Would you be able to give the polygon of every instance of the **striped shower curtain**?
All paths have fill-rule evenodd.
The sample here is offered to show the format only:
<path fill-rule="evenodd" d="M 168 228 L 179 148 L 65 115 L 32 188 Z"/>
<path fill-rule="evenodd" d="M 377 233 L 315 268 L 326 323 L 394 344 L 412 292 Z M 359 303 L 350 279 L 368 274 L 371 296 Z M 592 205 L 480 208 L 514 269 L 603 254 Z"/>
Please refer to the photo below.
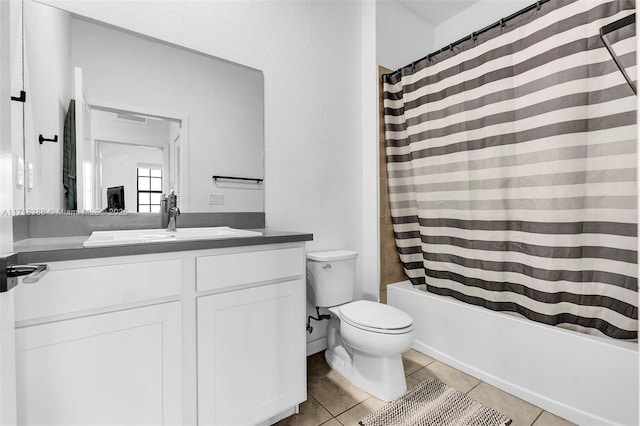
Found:
<path fill-rule="evenodd" d="M 635 12 L 634 1 L 553 0 L 430 59 L 426 58 L 383 77 L 388 182 L 395 238 L 405 270 L 413 285 L 426 285 L 427 291 L 498 311 L 510 312 L 540 322 L 592 334 L 622 339 L 637 339 L 637 240 L 636 97 L 599 38 L 599 28 Z M 635 80 L 635 30 L 633 24 L 613 34 L 617 55 Z"/>

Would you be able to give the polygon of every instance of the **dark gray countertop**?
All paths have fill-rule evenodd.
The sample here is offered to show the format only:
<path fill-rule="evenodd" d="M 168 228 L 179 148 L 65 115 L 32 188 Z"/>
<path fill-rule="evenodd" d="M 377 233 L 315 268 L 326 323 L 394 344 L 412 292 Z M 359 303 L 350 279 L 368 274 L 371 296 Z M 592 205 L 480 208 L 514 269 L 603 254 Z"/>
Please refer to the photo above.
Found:
<path fill-rule="evenodd" d="M 262 232 L 263 236 L 221 239 L 200 240 L 164 243 L 145 243 L 114 246 L 83 248 L 82 245 L 89 236 L 77 236 L 34 238 L 28 238 L 14 243 L 14 252 L 18 254 L 17 262 L 20 264 L 84 259 L 170 252 L 180 251 L 212 249 L 220 248 L 309 241 L 313 240 L 313 234 L 296 232 L 282 231 L 270 229 L 251 229 Z"/>

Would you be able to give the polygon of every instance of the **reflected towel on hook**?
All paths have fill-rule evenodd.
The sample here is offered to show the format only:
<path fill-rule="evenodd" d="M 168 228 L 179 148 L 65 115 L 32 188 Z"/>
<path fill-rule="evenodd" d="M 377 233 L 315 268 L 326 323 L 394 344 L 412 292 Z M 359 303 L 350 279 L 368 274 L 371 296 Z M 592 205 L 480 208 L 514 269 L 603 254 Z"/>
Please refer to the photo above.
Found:
<path fill-rule="evenodd" d="M 65 208 L 68 210 L 77 210 L 76 162 L 76 145 L 75 122 L 75 100 L 71 98 L 65 118 L 63 140 L 63 159 L 62 180 L 64 188 L 65 202 Z"/>

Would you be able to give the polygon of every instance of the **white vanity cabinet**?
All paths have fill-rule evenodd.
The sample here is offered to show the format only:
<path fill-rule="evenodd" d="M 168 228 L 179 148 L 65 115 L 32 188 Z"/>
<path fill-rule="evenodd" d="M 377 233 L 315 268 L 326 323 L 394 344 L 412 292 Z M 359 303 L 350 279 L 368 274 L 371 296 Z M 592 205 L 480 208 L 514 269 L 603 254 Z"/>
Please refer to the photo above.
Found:
<path fill-rule="evenodd" d="M 305 262 L 304 242 L 174 252 L 49 263 L 51 270 L 35 284 L 21 284 L 16 287 L 16 350 L 18 402 L 18 424 L 23 425 L 265 425 L 293 412 L 296 406 L 306 399 Z"/>
<path fill-rule="evenodd" d="M 199 296 L 197 302 L 198 381 L 198 425 L 254 425 L 265 421 L 306 399 L 306 362 L 304 252 L 302 247 L 200 257 L 196 260 L 198 291 L 217 291 L 217 293 Z"/>
<path fill-rule="evenodd" d="M 16 289 L 16 353 L 18 420 L 19 425 L 148 425 L 181 424 L 181 376 L 182 368 L 181 327 L 181 259 L 166 259 L 160 262 L 145 256 L 135 262 L 130 258 L 116 258 L 87 261 L 49 263 L 51 270 L 35 285 L 21 284 Z"/>

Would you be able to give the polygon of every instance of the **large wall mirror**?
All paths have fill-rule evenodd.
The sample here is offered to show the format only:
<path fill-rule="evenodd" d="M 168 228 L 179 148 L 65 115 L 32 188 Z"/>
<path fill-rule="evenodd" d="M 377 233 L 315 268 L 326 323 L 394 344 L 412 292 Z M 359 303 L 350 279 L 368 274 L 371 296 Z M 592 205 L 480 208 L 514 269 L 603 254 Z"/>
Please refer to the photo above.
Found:
<path fill-rule="evenodd" d="M 112 191 L 120 191 L 119 206 L 130 212 L 157 212 L 160 194 L 175 191 L 182 211 L 205 212 L 264 212 L 264 79 L 261 71 L 87 19 L 34 0 L 24 0 L 12 9 L 12 56 L 13 90 L 19 90 L 21 85 L 27 93 L 27 102 L 22 105 L 22 127 L 14 123 L 14 158 L 17 173 L 15 181 L 14 206 L 27 210 L 54 211 L 68 209 L 70 196 L 80 210 L 101 211 L 113 207 Z M 76 190 L 71 192 L 62 177 L 73 175 L 73 165 L 75 169 Z M 256 179 L 252 180 L 213 180 L 213 175 Z M 39 141 L 41 134 L 46 140 L 58 135 L 58 142 Z M 76 142 L 65 151 L 65 138 Z M 12 105 L 15 118 L 20 116 L 16 106 Z M 75 114 L 68 113 L 73 99 Z"/>

